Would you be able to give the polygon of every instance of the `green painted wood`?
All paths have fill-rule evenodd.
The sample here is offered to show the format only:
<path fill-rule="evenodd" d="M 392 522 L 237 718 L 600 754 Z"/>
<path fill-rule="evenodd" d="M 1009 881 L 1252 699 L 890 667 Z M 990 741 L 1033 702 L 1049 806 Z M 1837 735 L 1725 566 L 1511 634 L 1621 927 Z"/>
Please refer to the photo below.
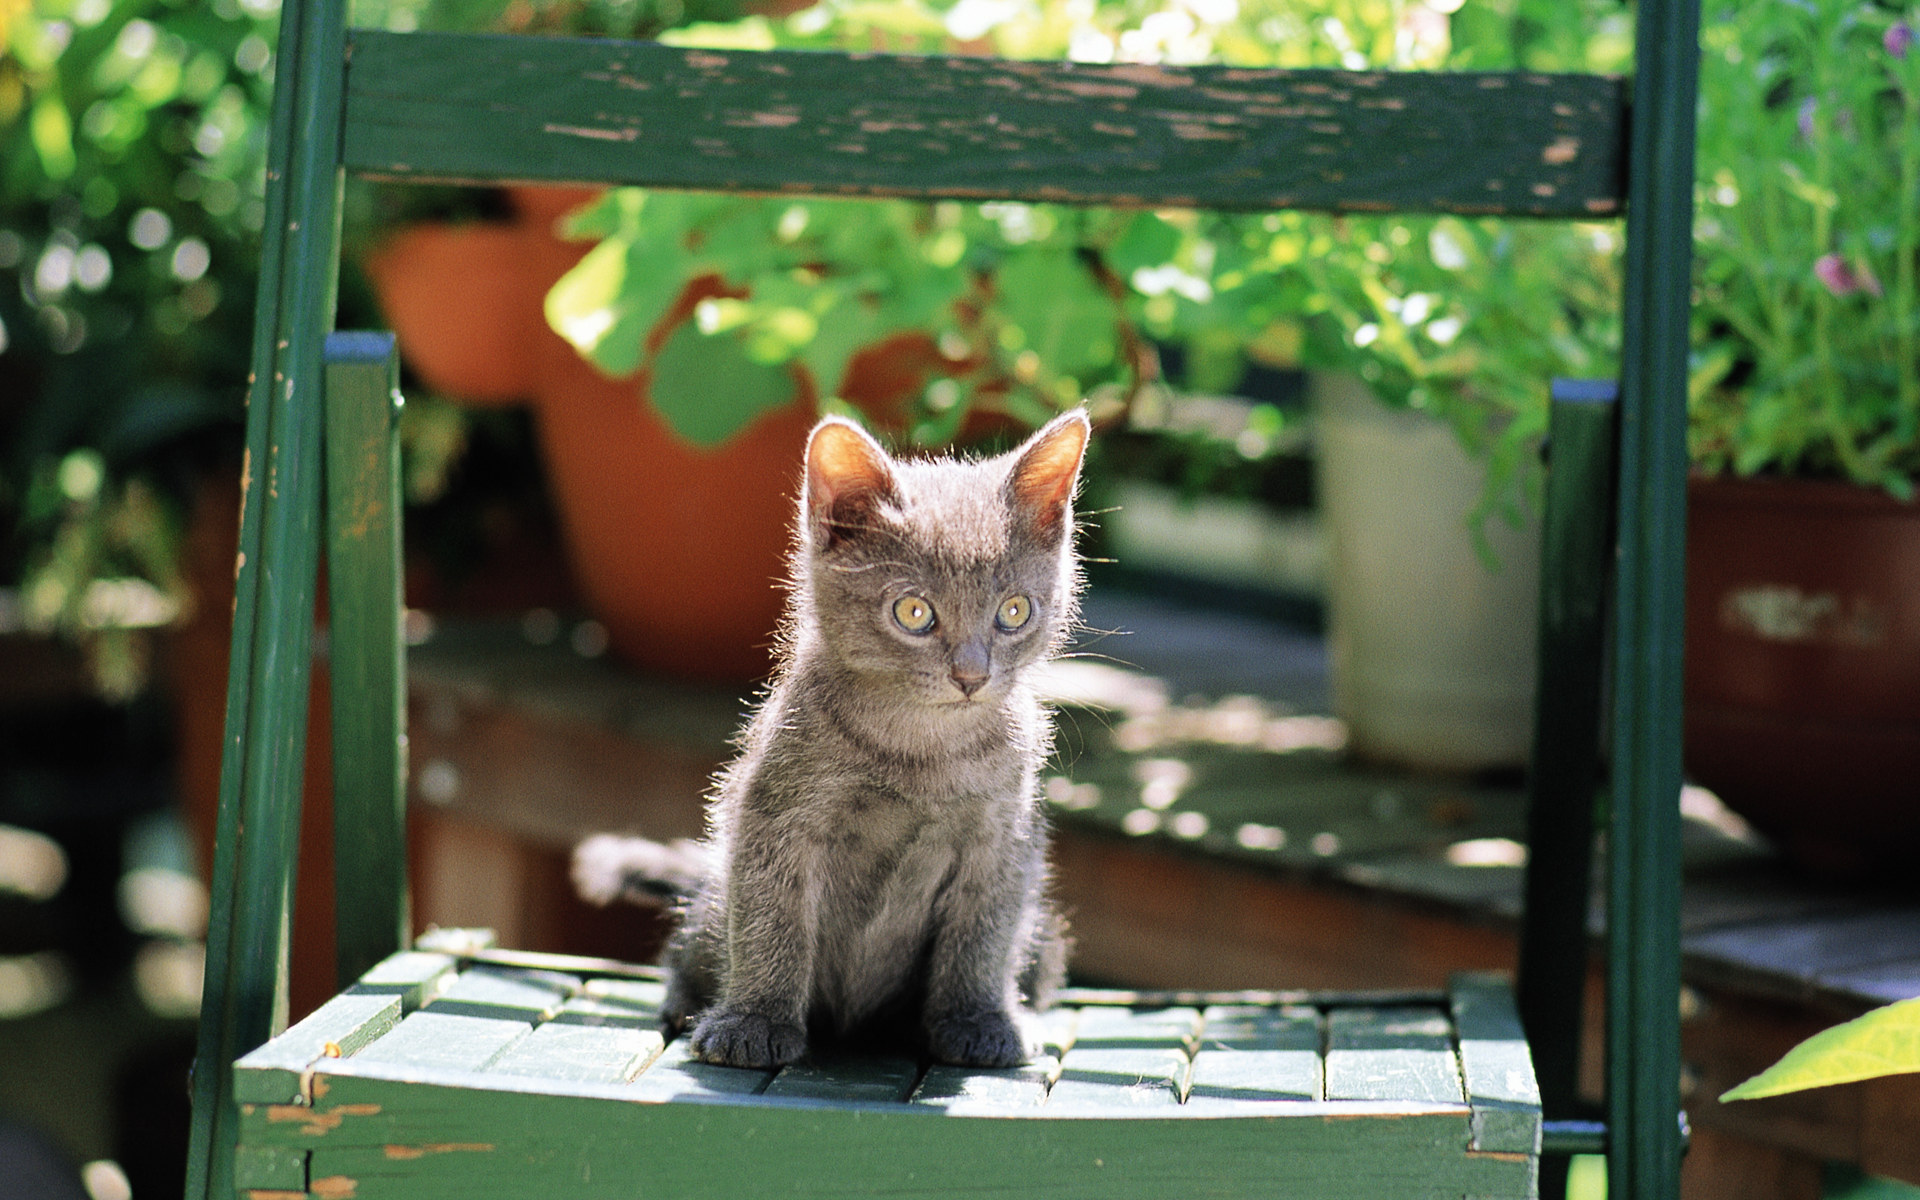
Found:
<path fill-rule="evenodd" d="M 231 1097 L 233 1061 L 286 1025 L 286 972 L 291 880 L 301 801 L 320 505 L 320 341 L 331 320 L 338 234 L 338 172 L 344 32 L 342 6 L 313 3 L 282 16 L 269 136 L 265 222 L 255 312 L 220 799 L 217 811 L 207 961 L 193 1079 L 193 1118 L 189 1133 L 186 1196 L 225 1199 L 231 1194 L 236 1112 Z"/>
<path fill-rule="evenodd" d="M 404 644 L 400 630 L 402 608 L 400 463 L 397 430 L 398 362 L 391 333 L 334 333 L 325 342 L 326 470 L 332 731 L 334 845 L 354 849 L 334 856 L 337 978 L 343 988 L 405 944 L 410 933 L 405 855 Z"/>
<path fill-rule="evenodd" d="M 1075 1048 L 1108 1048 L 1171 1045 L 1190 1053 L 1200 1034 L 1202 1019 L 1199 1008 L 1185 1005 L 1142 1008 L 1090 1005 L 1081 1009 L 1073 1044 Z"/>
<path fill-rule="evenodd" d="M 353 985 L 352 992 L 399 996 L 407 1012 L 417 1009 L 454 981 L 458 961 L 450 955 L 420 950 L 399 952 L 376 964 Z"/>
<path fill-rule="evenodd" d="M 402 1018 L 403 1006 L 399 996 L 365 993 L 350 993 L 335 997 L 275 1039 L 241 1058 L 234 1066 L 234 1096 L 241 1103 L 295 1103 L 304 1100 L 304 1078 L 311 1065 L 326 1057 L 352 1055 L 394 1027 Z"/>
<path fill-rule="evenodd" d="M 982 1109 L 1015 1109 L 1036 1107 L 1046 1102 L 1050 1086 L 1059 1078 L 1062 1061 L 1051 1053 L 1030 1063 L 1014 1068 L 987 1069 L 938 1064 L 929 1067 L 909 1097 L 912 1104 L 943 1108 L 959 1105 Z"/>
<path fill-rule="evenodd" d="M 1682 1143 L 1678 1119 L 1680 1076 L 1679 988 L 1680 826 L 1685 488 L 1693 161 L 1699 14 L 1698 0 L 1642 0 L 1636 20 L 1630 199 L 1625 253 L 1619 510 L 1620 567 L 1615 581 L 1616 634 L 1614 638 L 1608 930 L 1608 1099 L 1610 1191 L 1635 1200 L 1667 1200 L 1678 1195 Z"/>
<path fill-rule="evenodd" d="M 1045 1052 L 1057 1060 L 1075 1043 L 1083 1010 L 1079 1007 L 1057 1002 L 1055 1006 L 1035 1015 L 1035 1031 Z"/>
<path fill-rule="evenodd" d="M 503 1018 L 444 1013 L 428 1008 L 410 1015 L 385 1036 L 353 1057 L 357 1064 L 376 1063 L 470 1071 L 482 1071 L 529 1034 L 533 1026 L 526 1021 Z"/>
<path fill-rule="evenodd" d="M 1291 71 L 806 52 L 737 53 L 608 40 L 407 34 L 355 30 L 348 77 L 346 159 L 357 172 L 404 179 L 606 181 L 702 190 L 1044 201 L 1237 209 L 1418 210 L 1592 217 L 1618 212 L 1622 194 L 1621 81 L 1595 76 Z"/>
<path fill-rule="evenodd" d="M 233 1175 L 235 1186 L 240 1189 L 288 1191 L 305 1195 L 308 1183 L 308 1151 L 282 1147 L 240 1146 L 236 1152 Z"/>
<path fill-rule="evenodd" d="M 249 1127 L 282 1136 L 306 1129 L 314 1179 L 362 1200 L 520 1194 L 555 1200 L 605 1195 L 907 1197 L 1001 1194 L 1108 1200 L 1189 1195 L 1220 1197 L 1526 1197 L 1532 1165 L 1522 1157 L 1468 1154 L 1466 1110 L 1362 1116 L 1358 1105 L 1290 1116 L 1282 1105 L 1269 1117 L 1184 1117 L 1179 1109 L 1135 1109 L 1099 1118 L 1046 1120 L 1044 1107 L 1029 1117 L 951 1116 L 909 1105 L 835 1108 L 766 1101 L 644 1104 L 600 1098 L 630 1089 L 579 1096 L 501 1092 L 342 1076 L 327 1079 L 326 1107 L 319 1121 L 272 1120 L 264 1110 L 249 1115 Z"/>
<path fill-rule="evenodd" d="M 1382 1100 L 1458 1103 L 1464 1102 L 1460 1073 L 1452 1047 L 1451 1030 L 1446 1014 L 1433 1008 L 1338 1008 L 1328 1012 L 1325 1066 L 1325 1093 L 1328 1100 Z"/>
<path fill-rule="evenodd" d="M 1199 1049 L 1194 1054 L 1188 1105 L 1224 1100 L 1283 1100 L 1316 1101 L 1324 1098 L 1321 1021 L 1317 1010 L 1288 1006 L 1210 1006 L 1205 1012 Z"/>
<path fill-rule="evenodd" d="M 1139 1009 L 1127 1007 L 1094 1005 L 1081 1008 L 1072 1045 L 1062 1057 L 1059 1078 L 1049 1093 L 1048 1104 L 1095 1107 L 1179 1104 L 1186 1096 L 1191 1070 L 1191 1055 L 1202 1023 L 1199 1009 L 1188 1006 Z"/>
<path fill-rule="evenodd" d="M 567 1000 L 553 1017 L 553 1021 L 575 1024 L 616 1026 L 639 1029 L 657 1029 L 660 1025 L 657 1009 L 644 1009 L 584 994 Z"/>
<path fill-rule="evenodd" d="M 584 986 L 585 996 L 613 1008 L 628 1010 L 637 1015 L 656 1017 L 665 1000 L 665 983 L 657 981 L 624 979 L 589 979 Z"/>
<path fill-rule="evenodd" d="M 835 1101 L 880 1103 L 905 1101 L 920 1077 L 920 1065 L 908 1057 L 816 1051 L 803 1060 L 782 1068 L 767 1085 L 762 1093 L 770 1097 L 811 1098 Z"/>
<path fill-rule="evenodd" d="M 1452 1013 L 1462 1081 L 1472 1110 L 1473 1150 L 1539 1155 L 1542 1123 L 1541 1098 L 1533 1063 L 1511 991 L 1502 976 L 1463 973 L 1452 980 Z"/>
<path fill-rule="evenodd" d="M 1179 1105 L 1186 1095 L 1192 1066 L 1188 1051 L 1179 1045 L 1090 1046 L 1081 1041 L 1062 1058 L 1059 1080 L 1050 1091 L 1047 1104 L 1085 1108 Z"/>
<path fill-rule="evenodd" d="M 1618 386 L 1612 381 L 1555 381 L 1552 390 L 1548 472 L 1542 530 L 1539 666 L 1534 742 L 1529 780 L 1528 859 L 1517 993 L 1523 1019 L 1535 1042 L 1535 1064 L 1547 1114 L 1573 1116 L 1577 1106 L 1583 1004 L 1589 965 L 1588 915 L 1592 894 L 1593 835 L 1598 781 L 1608 588 L 1615 558 L 1614 525 L 1618 429 Z"/>
<path fill-rule="evenodd" d="M 436 1013 L 502 1017 L 536 1023 L 550 1020 L 567 1001 L 581 990 L 583 982 L 579 978 L 554 972 L 537 972 L 486 967 L 472 967 L 464 971 L 431 1001 L 431 1010 Z"/>
<path fill-rule="evenodd" d="M 659 1055 L 665 1042 L 659 1030 L 634 1028 L 618 1025 L 592 1025 L 556 1020 L 535 1028 L 529 1036 L 514 1044 L 485 1068 L 499 1074 L 534 1076 L 547 1079 L 607 1083 L 627 1083 Z"/>
<path fill-rule="evenodd" d="M 703 1098 L 752 1096 L 763 1092 L 774 1076 L 770 1071 L 731 1067 L 705 1063 L 693 1058 L 685 1038 L 677 1038 L 667 1044 L 663 1051 L 635 1080 L 630 1094 L 634 1099 L 650 1101 L 687 1100 Z"/>

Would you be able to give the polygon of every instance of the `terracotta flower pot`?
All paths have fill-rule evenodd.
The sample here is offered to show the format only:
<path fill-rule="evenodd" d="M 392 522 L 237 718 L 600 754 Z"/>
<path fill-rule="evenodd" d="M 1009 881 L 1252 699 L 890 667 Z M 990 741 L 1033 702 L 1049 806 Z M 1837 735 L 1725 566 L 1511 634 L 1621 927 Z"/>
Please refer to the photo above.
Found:
<path fill-rule="evenodd" d="M 544 294 L 591 246 L 554 237 L 554 221 L 593 194 L 582 188 L 517 188 L 509 195 L 519 220 L 513 225 L 472 224 L 403 231 L 376 248 L 365 265 L 406 360 L 425 383 L 454 397 L 487 403 L 530 402 L 575 577 L 593 614 L 607 627 L 613 649 L 635 665 L 697 678 L 744 680 L 764 674 L 770 665 L 799 466 L 814 410 L 810 381 L 796 377 L 796 403 L 772 411 L 717 449 L 700 449 L 676 437 L 644 398 L 645 376 L 610 381 L 582 360 L 543 320 Z M 841 393 L 884 418 L 935 369 L 951 368 L 925 336 L 906 335 L 857 358 Z M 649 337 L 654 347 L 707 296 L 733 293 L 715 276 L 692 280 Z"/>
<path fill-rule="evenodd" d="M 1804 865 L 1828 872 L 1856 872 L 1911 862 L 1920 848 L 1920 508 L 1867 489 L 1818 481 L 1698 478 L 1690 482 L 1686 626 L 1685 747 L 1687 770 Z"/>
<path fill-rule="evenodd" d="M 400 229 L 376 246 L 362 264 L 391 327 L 402 332 L 407 363 L 427 387 L 474 405 L 510 404 L 527 400 L 534 389 L 533 357 L 526 349 L 544 326 L 539 293 L 529 278 L 531 241 L 543 234 L 529 226 L 474 222 L 457 224 L 419 224 Z"/>

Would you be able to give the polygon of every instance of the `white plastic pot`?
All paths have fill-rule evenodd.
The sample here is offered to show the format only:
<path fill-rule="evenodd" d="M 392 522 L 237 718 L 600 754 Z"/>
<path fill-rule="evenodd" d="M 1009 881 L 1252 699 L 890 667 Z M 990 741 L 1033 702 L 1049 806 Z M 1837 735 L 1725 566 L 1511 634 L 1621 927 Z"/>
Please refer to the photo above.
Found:
<path fill-rule="evenodd" d="M 1495 517 L 1485 527 L 1500 567 L 1492 571 L 1477 553 L 1467 518 L 1481 492 L 1485 466 L 1468 458 L 1448 428 L 1428 416 L 1383 406 L 1356 377 L 1316 374 L 1311 389 L 1317 421 L 1319 499 L 1328 539 L 1327 606 L 1331 688 L 1336 712 L 1349 725 L 1349 749 L 1365 758 L 1427 771 L 1465 772 L 1524 765 L 1531 745 L 1540 538 L 1536 520 L 1517 530 Z"/>

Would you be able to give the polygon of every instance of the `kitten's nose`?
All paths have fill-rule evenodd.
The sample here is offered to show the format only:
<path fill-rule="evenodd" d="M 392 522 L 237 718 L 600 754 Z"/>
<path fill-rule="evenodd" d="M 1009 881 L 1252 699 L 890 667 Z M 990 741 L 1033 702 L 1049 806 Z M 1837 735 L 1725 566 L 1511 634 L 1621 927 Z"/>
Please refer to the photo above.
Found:
<path fill-rule="evenodd" d="M 989 679 L 989 660 L 985 646 L 973 643 L 955 647 L 950 660 L 950 678 L 966 697 L 971 698 Z"/>

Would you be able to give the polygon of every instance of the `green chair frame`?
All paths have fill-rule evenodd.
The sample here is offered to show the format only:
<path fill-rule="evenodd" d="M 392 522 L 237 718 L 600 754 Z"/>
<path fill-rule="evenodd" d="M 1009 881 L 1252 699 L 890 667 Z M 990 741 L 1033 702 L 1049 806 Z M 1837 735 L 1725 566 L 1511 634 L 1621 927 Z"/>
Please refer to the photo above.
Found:
<path fill-rule="evenodd" d="M 1551 505 L 1589 516 L 1550 524 L 1530 876 L 1518 993 L 1549 1118 L 1546 1153 L 1605 1152 L 1614 1196 L 1674 1197 L 1685 1135 L 1679 1117 L 1680 677 L 1692 152 L 1698 0 L 1641 0 L 1634 78 L 1135 68 L 875 55 L 702 52 L 641 43 L 346 30 L 339 0 L 286 0 L 282 14 L 249 413 L 225 746 L 187 1188 L 189 1200 L 234 1195 L 234 1060 L 284 1029 L 292 878 L 297 852 L 318 553 L 329 528 L 339 962 L 343 985 L 409 943 L 404 872 L 404 690 L 391 337 L 332 333 L 343 172 L 408 180 L 603 182 L 690 189 L 1226 208 L 1491 212 L 1564 219 L 1627 214 L 1624 346 L 1619 383 L 1556 386 Z M 1575 1095 L 1597 743 L 1608 729 L 1607 1101 L 1603 1121 L 1578 1121 Z M 1183 135 L 1197 113 L 1234 133 L 1233 144 Z M 862 127 L 877 97 L 904 120 Z"/>

